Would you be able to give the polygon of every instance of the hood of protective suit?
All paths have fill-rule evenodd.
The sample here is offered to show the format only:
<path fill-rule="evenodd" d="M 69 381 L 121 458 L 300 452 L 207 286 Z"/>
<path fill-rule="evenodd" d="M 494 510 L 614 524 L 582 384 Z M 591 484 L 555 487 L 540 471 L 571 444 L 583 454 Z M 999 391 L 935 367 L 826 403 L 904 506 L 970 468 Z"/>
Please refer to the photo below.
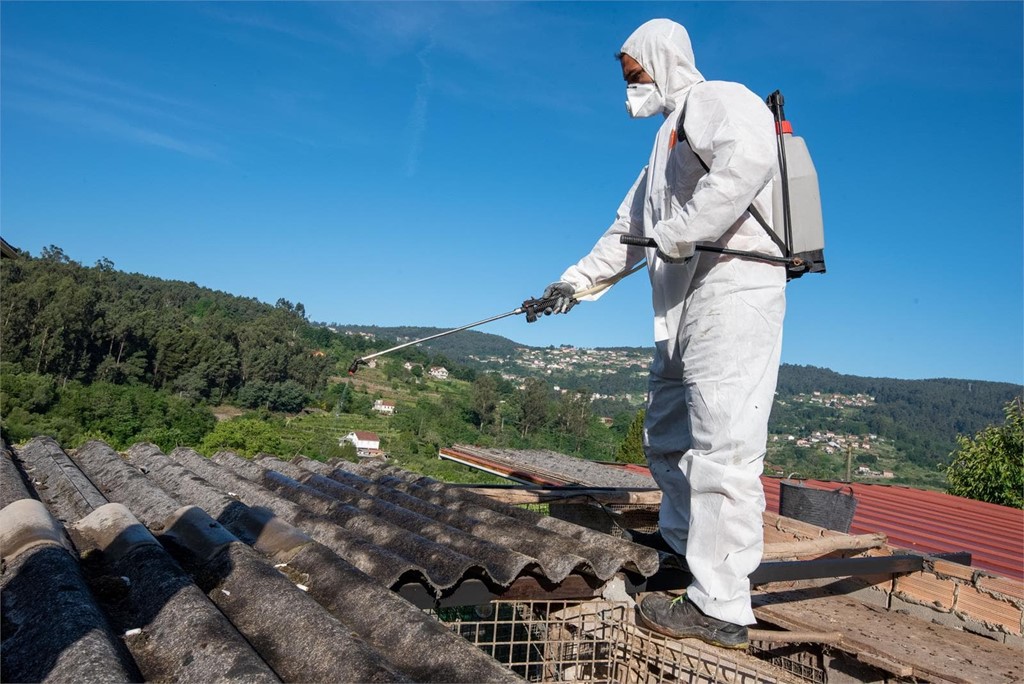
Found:
<path fill-rule="evenodd" d="M 620 51 L 635 59 L 653 79 L 664 99 L 666 112 L 674 111 L 678 101 L 692 85 L 706 80 L 696 67 L 690 39 L 685 28 L 676 22 L 666 19 L 653 19 L 640 26 L 625 42 Z"/>

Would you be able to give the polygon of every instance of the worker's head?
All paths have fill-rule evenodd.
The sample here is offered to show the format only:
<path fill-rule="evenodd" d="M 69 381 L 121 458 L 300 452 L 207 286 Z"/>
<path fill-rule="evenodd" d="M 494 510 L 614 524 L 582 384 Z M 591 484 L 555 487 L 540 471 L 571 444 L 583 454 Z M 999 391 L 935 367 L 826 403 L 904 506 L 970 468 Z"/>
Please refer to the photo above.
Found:
<path fill-rule="evenodd" d="M 627 109 L 633 117 L 649 116 L 661 112 L 672 112 L 675 108 L 677 99 L 691 86 L 705 80 L 696 67 L 689 36 L 682 25 L 667 19 L 654 19 L 643 24 L 625 41 L 618 56 L 627 85 Z"/>

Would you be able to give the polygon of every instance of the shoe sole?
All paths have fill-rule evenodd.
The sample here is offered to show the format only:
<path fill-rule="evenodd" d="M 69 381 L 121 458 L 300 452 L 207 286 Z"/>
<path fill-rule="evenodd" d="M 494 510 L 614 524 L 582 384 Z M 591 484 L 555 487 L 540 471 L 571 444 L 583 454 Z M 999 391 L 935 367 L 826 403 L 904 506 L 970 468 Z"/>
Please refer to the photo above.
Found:
<path fill-rule="evenodd" d="M 677 639 L 695 638 L 707 644 L 731 650 L 746 650 L 749 646 L 749 641 L 733 644 L 724 643 L 714 639 L 711 634 L 704 630 L 697 631 L 693 633 L 682 633 L 671 629 L 657 623 L 652 620 L 645 615 L 640 605 L 637 605 L 637 615 L 642 625 L 648 629 L 662 635 Z"/>

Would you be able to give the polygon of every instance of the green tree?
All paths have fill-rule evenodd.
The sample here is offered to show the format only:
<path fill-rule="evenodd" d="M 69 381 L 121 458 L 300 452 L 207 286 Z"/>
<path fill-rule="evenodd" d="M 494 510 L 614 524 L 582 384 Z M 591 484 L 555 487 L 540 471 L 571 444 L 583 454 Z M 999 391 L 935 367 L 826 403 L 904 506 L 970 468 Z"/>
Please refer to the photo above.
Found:
<path fill-rule="evenodd" d="M 547 385 L 540 379 L 530 378 L 525 381 L 525 386 L 519 397 L 519 427 L 523 438 L 527 437 L 531 431 L 546 424 L 548 420 L 550 409 L 550 403 Z"/>
<path fill-rule="evenodd" d="M 562 394 L 557 409 L 557 418 L 558 424 L 564 434 L 570 438 L 574 452 L 579 452 L 583 441 L 587 434 L 590 421 L 592 417 L 590 405 L 590 394 L 588 390 L 580 389 L 573 391 L 568 391 Z"/>
<path fill-rule="evenodd" d="M 958 449 L 950 455 L 954 458 L 946 470 L 949 494 L 1001 505 L 1024 508 L 1024 405 L 1020 397 L 1006 404 L 1004 408 L 1005 418 L 1003 425 L 993 425 L 979 432 L 972 438 L 961 436 L 957 437 Z"/>
<path fill-rule="evenodd" d="M 57 263 L 68 264 L 74 263 L 59 246 L 54 245 L 50 245 L 42 248 L 40 255 L 40 259 Z"/>
<path fill-rule="evenodd" d="M 274 385 L 272 389 L 270 407 L 272 410 L 293 413 L 299 412 L 306 405 L 308 398 L 302 386 L 293 380 L 288 380 Z"/>
<path fill-rule="evenodd" d="M 616 461 L 624 463 L 647 464 L 643 444 L 643 428 L 645 416 L 645 412 L 642 408 L 636 414 L 628 428 L 624 439 L 620 445 L 616 454 Z"/>
<path fill-rule="evenodd" d="M 476 417 L 477 424 L 483 432 L 494 431 L 498 421 L 498 412 L 500 397 L 498 390 L 498 384 L 494 375 L 487 373 L 479 375 L 473 383 L 471 407 Z"/>
<path fill-rule="evenodd" d="M 270 423 L 256 418 L 245 417 L 234 420 L 219 422 L 213 430 L 204 437 L 199 450 L 207 456 L 221 450 L 230 450 L 244 456 L 251 456 L 261 452 L 281 455 L 282 447 L 280 429 Z"/>

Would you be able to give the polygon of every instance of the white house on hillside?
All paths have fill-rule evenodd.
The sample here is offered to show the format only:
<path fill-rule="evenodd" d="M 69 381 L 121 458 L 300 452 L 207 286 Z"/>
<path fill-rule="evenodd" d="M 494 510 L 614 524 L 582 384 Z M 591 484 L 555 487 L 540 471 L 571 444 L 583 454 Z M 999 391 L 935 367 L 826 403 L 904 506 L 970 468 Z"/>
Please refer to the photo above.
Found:
<path fill-rule="evenodd" d="M 429 371 L 429 375 L 437 379 L 445 380 L 449 377 L 449 372 L 443 367 L 432 367 Z"/>
<path fill-rule="evenodd" d="M 375 433 L 367 431 L 356 431 L 348 433 L 339 443 L 340 444 L 346 441 L 351 443 L 356 447 L 357 455 L 366 456 L 377 456 L 382 455 L 380 448 L 380 437 Z"/>
<path fill-rule="evenodd" d="M 394 402 L 378 399 L 374 402 L 373 410 L 385 415 L 393 415 L 395 411 L 395 406 Z"/>

